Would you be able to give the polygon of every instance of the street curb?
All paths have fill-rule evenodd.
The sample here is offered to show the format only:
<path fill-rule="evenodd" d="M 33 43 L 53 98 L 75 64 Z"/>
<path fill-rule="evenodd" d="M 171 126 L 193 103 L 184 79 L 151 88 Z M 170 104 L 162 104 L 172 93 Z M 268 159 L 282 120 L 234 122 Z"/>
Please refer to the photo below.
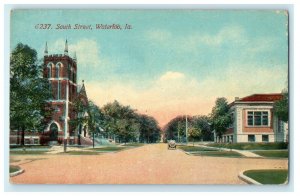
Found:
<path fill-rule="evenodd" d="M 21 174 L 25 172 L 25 171 L 26 170 L 22 169 L 17 171 L 16 172 L 10 173 L 10 177 L 13 177 Z"/>
<path fill-rule="evenodd" d="M 249 184 L 258 185 L 262 185 L 262 184 L 258 182 L 253 179 L 248 177 L 243 174 L 245 171 L 248 171 L 246 170 L 244 170 L 240 172 L 238 176 L 240 179 Z"/>

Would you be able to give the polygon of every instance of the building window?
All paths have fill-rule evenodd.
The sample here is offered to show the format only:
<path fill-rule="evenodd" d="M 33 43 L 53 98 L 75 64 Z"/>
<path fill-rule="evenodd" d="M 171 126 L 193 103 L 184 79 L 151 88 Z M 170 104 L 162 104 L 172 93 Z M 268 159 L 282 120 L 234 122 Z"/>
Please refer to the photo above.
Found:
<path fill-rule="evenodd" d="M 248 126 L 268 126 L 269 122 L 269 115 L 267 111 L 248 111 L 247 114 L 247 120 Z"/>
<path fill-rule="evenodd" d="M 25 142 L 23 143 L 27 144 L 31 144 L 31 143 L 30 139 L 25 139 Z"/>
<path fill-rule="evenodd" d="M 48 67 L 48 78 L 51 78 L 51 74 L 52 68 L 50 67 L 52 66 Z"/>
<path fill-rule="evenodd" d="M 248 135 L 248 142 L 255 142 L 255 135 Z"/>
<path fill-rule="evenodd" d="M 34 139 L 34 144 L 39 144 L 39 139 Z"/>
<path fill-rule="evenodd" d="M 262 135 L 262 141 L 265 142 L 269 142 L 269 135 Z"/>
<path fill-rule="evenodd" d="M 57 90 L 58 89 L 57 95 L 57 99 L 60 100 L 61 96 L 61 81 L 58 81 L 57 85 L 58 84 Z"/>
<path fill-rule="evenodd" d="M 48 73 L 48 78 L 51 78 L 52 76 L 52 71 L 53 63 L 49 62 L 51 63 L 48 63 L 47 67 Z"/>
<path fill-rule="evenodd" d="M 60 66 L 56 65 L 55 76 L 57 78 L 59 78 L 59 67 Z"/>

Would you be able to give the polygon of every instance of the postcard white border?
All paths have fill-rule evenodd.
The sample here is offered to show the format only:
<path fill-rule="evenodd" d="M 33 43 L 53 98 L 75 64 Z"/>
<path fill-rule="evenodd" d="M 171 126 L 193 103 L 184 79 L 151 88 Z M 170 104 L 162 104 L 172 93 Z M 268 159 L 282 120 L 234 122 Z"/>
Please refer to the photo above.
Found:
<path fill-rule="evenodd" d="M 9 155 L 9 147 L 8 142 L 9 132 L 4 130 L 9 130 L 9 66 L 8 68 L 9 62 L 10 45 L 9 18 L 10 10 L 15 8 L 22 9 L 31 9 L 44 8 L 48 9 L 53 8 L 66 9 L 285 9 L 289 11 L 289 48 L 290 52 L 289 63 L 289 73 L 291 105 L 290 116 L 290 129 L 293 130 L 300 126 L 295 126 L 293 121 L 295 114 L 294 107 L 296 104 L 293 99 L 296 94 L 295 90 L 296 80 L 295 74 L 296 68 L 294 65 L 294 4 L 279 4 L 275 5 L 267 4 L 241 4 L 237 5 L 223 4 L 213 4 L 189 5 L 185 4 L 169 5 L 164 4 L 140 5 L 136 4 L 130 5 L 114 5 L 110 4 L 100 5 L 88 4 L 80 5 L 59 4 L 53 5 L 45 4 L 41 5 L 35 4 L 30 5 L 22 4 L 18 4 L 16 5 L 4 5 L 4 33 L 4 41 L 4 51 L 1 51 L 4 56 L 4 65 L 1 71 L 1 86 L 3 98 L 1 98 L 1 103 L 4 109 L 4 114 L 1 113 L 1 117 L 4 121 L 2 128 L 2 137 L 4 145 L 3 151 L 4 153 L 4 169 L 2 166 L 2 173 L 4 176 L 4 191 L 9 192 L 39 192 L 43 191 L 52 192 L 86 192 L 109 191 L 122 192 L 126 191 L 133 192 L 152 192 L 154 191 L 163 192 L 167 191 L 172 192 L 196 192 L 267 192 L 293 192 L 295 187 L 294 182 L 294 173 L 296 173 L 294 155 L 294 141 L 291 141 L 290 158 L 290 183 L 286 186 L 255 186 L 225 185 L 13 185 L 9 183 L 8 167 Z M 295 132 L 291 131 L 290 138 L 298 138 Z M 91 1 L 86 1 L 87 3 Z"/>

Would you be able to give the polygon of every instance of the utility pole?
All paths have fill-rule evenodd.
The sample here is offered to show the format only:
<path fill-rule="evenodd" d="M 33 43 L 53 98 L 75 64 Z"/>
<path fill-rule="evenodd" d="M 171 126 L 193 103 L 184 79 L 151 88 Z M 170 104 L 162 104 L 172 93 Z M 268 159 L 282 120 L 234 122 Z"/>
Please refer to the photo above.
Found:
<path fill-rule="evenodd" d="M 177 122 L 177 126 L 178 138 L 177 136 L 178 140 L 177 142 L 179 143 L 179 130 L 180 132 L 179 127 L 179 122 Z"/>
<path fill-rule="evenodd" d="M 187 115 L 186 116 L 186 142 L 188 146 L 188 128 Z"/>
<path fill-rule="evenodd" d="M 64 134 L 64 152 L 68 151 L 67 150 L 67 144 L 68 130 L 68 126 L 69 110 L 69 81 L 67 78 L 66 89 L 66 94 L 65 109 L 65 117 L 64 121 L 65 119 L 64 126 L 65 127 Z"/>

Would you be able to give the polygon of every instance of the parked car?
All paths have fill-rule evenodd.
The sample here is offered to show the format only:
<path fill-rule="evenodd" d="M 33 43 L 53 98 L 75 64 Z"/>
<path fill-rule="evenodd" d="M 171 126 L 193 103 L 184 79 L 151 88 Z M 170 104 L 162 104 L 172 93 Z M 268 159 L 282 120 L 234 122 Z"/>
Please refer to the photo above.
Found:
<path fill-rule="evenodd" d="M 176 141 L 174 140 L 169 140 L 168 145 L 168 149 L 176 149 Z"/>

